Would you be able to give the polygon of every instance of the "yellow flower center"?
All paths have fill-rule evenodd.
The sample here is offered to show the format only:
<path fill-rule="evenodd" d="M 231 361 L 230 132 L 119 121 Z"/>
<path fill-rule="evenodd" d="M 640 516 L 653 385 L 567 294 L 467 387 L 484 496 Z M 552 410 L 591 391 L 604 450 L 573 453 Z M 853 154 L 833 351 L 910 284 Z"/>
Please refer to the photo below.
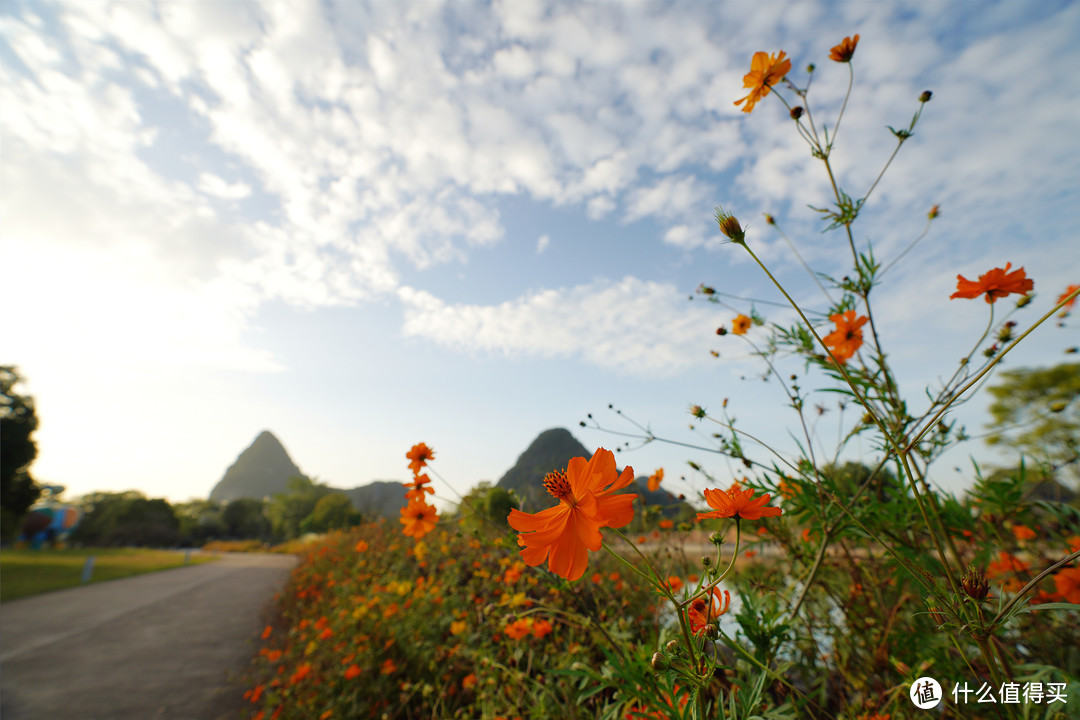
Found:
<path fill-rule="evenodd" d="M 565 471 L 551 471 L 543 478 L 543 484 L 546 490 L 555 498 L 561 500 L 565 500 L 570 504 L 573 499 L 572 490 Z"/>

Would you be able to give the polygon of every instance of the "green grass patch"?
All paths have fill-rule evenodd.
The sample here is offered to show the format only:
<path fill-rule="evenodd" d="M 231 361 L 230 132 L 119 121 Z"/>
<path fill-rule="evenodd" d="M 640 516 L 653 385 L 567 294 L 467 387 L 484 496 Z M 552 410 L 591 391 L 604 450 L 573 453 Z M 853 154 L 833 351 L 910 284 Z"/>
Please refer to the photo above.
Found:
<path fill-rule="evenodd" d="M 183 566 L 185 562 L 183 551 L 152 550 L 132 548 L 92 548 L 86 549 L 36 550 L 13 549 L 0 551 L 0 602 L 81 585 L 81 578 L 87 557 L 92 555 L 95 559 L 90 582 L 100 582 Z M 189 564 L 197 564 L 216 559 L 212 556 L 192 554 Z"/>

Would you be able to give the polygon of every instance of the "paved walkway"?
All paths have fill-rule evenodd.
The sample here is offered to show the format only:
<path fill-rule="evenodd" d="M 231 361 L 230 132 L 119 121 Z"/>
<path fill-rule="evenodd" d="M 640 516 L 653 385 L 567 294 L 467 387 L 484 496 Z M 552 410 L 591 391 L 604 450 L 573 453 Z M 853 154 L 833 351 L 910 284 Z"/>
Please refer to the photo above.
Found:
<path fill-rule="evenodd" d="M 250 663 L 272 596 L 283 584 L 296 559 L 286 555 L 227 554 L 214 562 L 80 587 L 0 604 L 0 716 L 5 720 L 26 720 L 79 718 L 83 720 L 215 720 L 234 717 L 242 702 L 242 688 L 234 682 Z"/>

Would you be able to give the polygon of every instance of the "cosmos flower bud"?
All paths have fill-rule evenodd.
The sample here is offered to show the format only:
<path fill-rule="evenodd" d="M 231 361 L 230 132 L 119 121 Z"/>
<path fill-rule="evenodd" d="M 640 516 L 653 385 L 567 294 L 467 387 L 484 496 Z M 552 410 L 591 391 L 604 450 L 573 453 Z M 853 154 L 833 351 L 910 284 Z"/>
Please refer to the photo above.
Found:
<path fill-rule="evenodd" d="M 704 419 L 706 416 L 706 410 L 702 407 L 698 405 L 692 405 L 690 409 L 691 414 L 695 417 L 699 419 Z"/>
<path fill-rule="evenodd" d="M 929 102 L 932 96 L 932 92 L 928 90 L 921 92 L 919 98 L 919 102 L 924 103 Z"/>
<path fill-rule="evenodd" d="M 789 115 L 792 119 L 798 121 L 804 113 L 804 108 L 800 106 L 796 106 L 790 109 Z"/>
<path fill-rule="evenodd" d="M 652 655 L 651 661 L 651 665 L 654 670 L 659 672 L 667 669 L 670 665 L 666 657 L 661 652 L 657 652 Z"/>
<path fill-rule="evenodd" d="M 1049 408 L 1051 412 L 1056 413 L 1062 413 L 1066 408 L 1068 404 L 1064 401 L 1057 401 L 1050 404 Z"/>
<path fill-rule="evenodd" d="M 715 624 L 709 623 L 704 626 L 703 632 L 706 637 L 710 639 L 716 639 L 719 633 L 718 628 Z"/>
<path fill-rule="evenodd" d="M 715 216 L 721 232 L 735 243 L 745 244 L 745 234 L 738 220 L 732 215 L 723 210 L 721 207 L 717 207 Z"/>
<path fill-rule="evenodd" d="M 679 645 L 676 640 L 672 640 L 667 643 L 665 647 L 667 652 L 671 654 L 677 654 L 679 650 Z"/>
<path fill-rule="evenodd" d="M 988 581 L 984 573 L 973 565 L 968 567 L 968 571 L 961 577 L 961 585 L 967 595 L 977 601 L 982 602 L 987 596 L 989 589 Z"/>
<path fill-rule="evenodd" d="M 1022 308 L 1026 306 L 1031 302 L 1033 298 L 1030 294 L 1025 294 L 1020 297 L 1017 301 L 1016 306 L 1018 308 Z"/>
<path fill-rule="evenodd" d="M 934 204 L 928 213 L 928 219 L 932 220 L 939 216 L 940 212 L 939 211 L 939 205 Z"/>

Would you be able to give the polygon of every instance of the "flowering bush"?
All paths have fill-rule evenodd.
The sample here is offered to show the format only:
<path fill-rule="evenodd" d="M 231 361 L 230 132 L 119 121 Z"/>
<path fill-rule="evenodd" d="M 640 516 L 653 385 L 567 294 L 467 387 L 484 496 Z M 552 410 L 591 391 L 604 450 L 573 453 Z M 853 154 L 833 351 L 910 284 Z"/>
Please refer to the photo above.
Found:
<path fill-rule="evenodd" d="M 799 320 L 791 325 L 770 323 L 753 309 L 733 308 L 732 341 L 746 342 L 787 396 L 799 442 L 796 453 L 748 449 L 756 437 L 736 425 L 723 401 L 720 414 L 692 405 L 693 420 L 713 428 L 714 451 L 741 463 L 746 476 L 725 489 L 706 474 L 695 521 L 711 535 L 695 548 L 686 529 L 669 521 L 657 530 L 660 543 L 622 535 L 642 509 L 640 497 L 622 492 L 634 480 L 634 468 L 617 469 L 613 454 L 604 448 L 550 472 L 543 482 L 554 504 L 533 514 L 511 509 L 507 520 L 517 537 L 496 526 L 468 533 L 429 506 L 431 449 L 422 442 L 406 453 L 413 475 L 398 531 L 385 522 L 331 537 L 305 557 L 281 598 L 281 624 L 267 629 L 257 684 L 247 692 L 257 718 L 401 717 L 538 718 L 902 718 L 920 714 L 910 698 L 920 677 L 943 679 L 944 716 L 1063 717 L 1080 705 L 1080 567 L 1080 513 L 1065 504 L 1025 500 L 1024 465 L 1016 474 L 980 477 L 966 500 L 933 488 L 930 466 L 964 431 L 947 417 L 1024 337 L 1057 314 L 1064 319 L 1080 293 L 1073 284 L 1022 333 L 1010 316 L 1033 302 L 1034 280 L 1009 264 L 984 271 L 975 282 L 960 275 L 952 299 L 985 299 L 991 319 L 950 378 L 918 404 L 902 397 L 876 324 L 870 295 L 885 271 L 924 238 L 926 232 L 884 266 L 852 229 L 899 148 L 910 138 L 932 93 L 925 91 L 907 128 L 891 129 L 896 149 L 869 189 L 855 197 L 839 186 L 830 159 L 847 102 L 846 95 L 829 133 L 814 118 L 808 90 L 788 77 L 793 64 L 784 51 L 755 53 L 738 105 L 748 114 L 771 95 L 785 105 L 798 133 L 829 177 L 835 205 L 816 209 L 852 260 L 847 276 L 820 284 L 828 303 L 809 310 L 797 304 L 756 254 L 753 238 L 731 210 L 717 209 L 718 230 L 741 252 L 747 253 L 790 303 Z M 859 411 L 844 425 L 830 463 L 819 458 L 807 414 L 816 391 L 830 392 Z M 847 66 L 853 81 L 858 34 L 832 47 L 829 59 Z M 855 437 L 875 449 L 871 464 L 838 461 Z M 966 704 L 973 689 L 989 689 L 994 704 Z M 779 371 L 787 357 L 805 367 L 806 379 Z M 1019 295 L 1006 320 L 994 319 L 999 302 Z M 719 304 L 717 290 L 702 284 L 698 295 Z M 647 480 L 651 491 L 660 486 L 665 473 L 658 469 Z M 782 234 L 781 223 L 767 215 L 767 226 Z M 664 441 L 645 429 L 642 441 Z"/>

